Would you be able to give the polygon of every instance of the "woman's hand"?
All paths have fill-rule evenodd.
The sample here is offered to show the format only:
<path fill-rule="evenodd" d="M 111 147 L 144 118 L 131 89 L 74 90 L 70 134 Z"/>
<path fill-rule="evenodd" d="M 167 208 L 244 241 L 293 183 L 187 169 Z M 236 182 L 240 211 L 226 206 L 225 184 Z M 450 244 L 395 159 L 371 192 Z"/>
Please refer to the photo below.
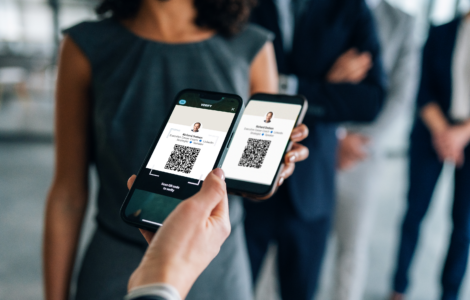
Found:
<path fill-rule="evenodd" d="M 340 56 L 336 61 L 330 70 L 327 75 L 327 81 L 331 83 L 348 83 L 357 84 L 366 78 L 369 71 L 373 66 L 372 55 L 368 52 L 360 52 L 355 48 L 351 48 Z"/>
<path fill-rule="evenodd" d="M 371 139 L 363 135 L 355 133 L 348 133 L 345 138 L 339 141 L 338 152 L 338 170 L 346 170 L 350 169 L 360 162 L 367 158 L 368 154 L 366 148 Z"/>
<path fill-rule="evenodd" d="M 457 125 L 455 126 L 451 126 L 446 130 L 439 134 L 433 135 L 433 140 L 434 146 L 439 157 L 442 161 L 449 160 L 453 161 L 458 166 L 463 165 L 464 161 L 464 149 L 468 144 L 470 140 L 470 134 L 469 125 Z"/>
<path fill-rule="evenodd" d="M 302 124 L 292 130 L 290 139 L 294 142 L 290 151 L 285 155 L 284 164 L 281 170 L 281 174 L 278 181 L 277 185 L 280 186 L 284 181 L 286 179 L 291 176 L 294 171 L 295 167 L 295 163 L 307 159 L 309 155 L 309 151 L 307 147 L 298 143 L 308 137 L 309 131 L 306 125 Z"/>
<path fill-rule="evenodd" d="M 157 283 L 164 283 L 169 284 L 177 289 L 182 299 L 184 299 L 197 278 L 219 252 L 220 248 L 230 233 L 231 229 L 224 172 L 220 169 L 215 169 L 205 179 L 201 189 L 197 194 L 181 202 L 168 217 L 156 234 L 143 230 L 141 232 L 150 244 L 139 266 L 134 272 L 129 280 L 128 289 L 131 290 L 141 286 Z M 132 186 L 136 176 L 132 176 L 128 182 L 128 187 Z"/>

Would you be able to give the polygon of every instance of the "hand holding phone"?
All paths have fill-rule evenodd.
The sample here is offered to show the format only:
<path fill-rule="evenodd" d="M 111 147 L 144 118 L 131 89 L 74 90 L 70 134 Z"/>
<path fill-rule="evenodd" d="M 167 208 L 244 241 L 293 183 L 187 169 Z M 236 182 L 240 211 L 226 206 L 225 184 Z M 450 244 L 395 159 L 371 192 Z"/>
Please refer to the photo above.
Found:
<path fill-rule="evenodd" d="M 290 140 L 292 143 L 290 150 L 286 153 L 284 157 L 284 161 L 281 168 L 278 182 L 278 186 L 282 185 L 285 179 L 286 179 L 292 175 L 295 169 L 295 163 L 302 161 L 308 158 L 309 154 L 309 149 L 305 146 L 298 143 L 307 138 L 309 133 L 308 128 L 305 124 L 300 124 L 294 128 L 291 134 Z"/>
<path fill-rule="evenodd" d="M 199 191 L 206 176 L 221 163 L 226 152 L 228 142 L 243 105 L 242 99 L 236 95 L 195 90 L 184 90 L 177 95 L 173 108 L 151 148 L 121 208 L 121 218 L 127 223 L 137 227 L 152 230 L 157 229 L 181 201 L 191 197 Z"/>
<path fill-rule="evenodd" d="M 155 234 L 149 231 L 141 230 L 149 245 L 147 250 L 139 266 L 133 273 L 129 281 L 128 288 L 130 290 L 150 284 L 161 283 L 169 284 L 176 288 L 180 295 L 184 299 L 197 278 L 219 252 L 221 246 L 230 233 L 231 228 L 228 207 L 228 202 L 223 171 L 215 168 L 207 177 L 201 189 L 198 193 L 182 202 L 168 217 L 165 221 L 165 225 Z M 130 189 L 136 176 L 132 176 L 127 184 Z"/>
<path fill-rule="evenodd" d="M 262 94 L 255 94 L 250 99 L 232 139 L 229 144 L 229 150 L 222 166 L 227 178 L 226 182 L 229 192 L 253 199 L 266 199 L 271 197 L 283 179 L 291 175 L 294 168 L 293 162 L 305 159 L 308 155 L 308 149 L 301 145 L 292 143 L 293 139 L 299 141 L 306 137 L 308 130 L 305 125 L 298 127 L 294 133 L 294 128 L 302 123 L 307 109 L 306 99 L 302 96 L 297 96 Z M 295 147 L 288 157 L 284 157 L 294 144 Z"/>
<path fill-rule="evenodd" d="M 309 133 L 305 125 L 300 125 L 307 109 L 307 101 L 301 96 L 257 94 L 252 96 L 236 130 L 236 124 L 243 105 L 242 99 L 236 95 L 209 92 L 194 90 L 184 90 L 178 94 L 172 111 L 152 146 L 121 208 L 121 217 L 127 223 L 137 227 L 154 231 L 178 205 L 181 201 L 195 195 L 200 189 L 203 181 L 212 169 L 222 166 L 225 172 L 228 192 L 255 199 L 267 199 L 272 195 L 283 180 L 292 174 L 295 162 L 303 160 L 308 156 L 308 149 L 303 145 L 292 143 L 304 139 Z"/>

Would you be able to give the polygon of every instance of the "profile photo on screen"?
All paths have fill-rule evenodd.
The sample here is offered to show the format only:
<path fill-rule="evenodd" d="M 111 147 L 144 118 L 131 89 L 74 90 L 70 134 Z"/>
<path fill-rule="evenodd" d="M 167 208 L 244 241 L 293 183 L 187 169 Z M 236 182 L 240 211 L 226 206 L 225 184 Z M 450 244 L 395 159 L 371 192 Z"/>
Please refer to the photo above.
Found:
<path fill-rule="evenodd" d="M 193 124 L 191 131 L 194 132 L 199 132 L 199 130 L 201 127 L 202 126 L 200 122 L 197 122 Z"/>
<path fill-rule="evenodd" d="M 270 123 L 272 118 L 273 118 L 273 112 L 269 111 L 271 112 L 269 112 L 266 114 L 264 122 L 266 123 Z"/>

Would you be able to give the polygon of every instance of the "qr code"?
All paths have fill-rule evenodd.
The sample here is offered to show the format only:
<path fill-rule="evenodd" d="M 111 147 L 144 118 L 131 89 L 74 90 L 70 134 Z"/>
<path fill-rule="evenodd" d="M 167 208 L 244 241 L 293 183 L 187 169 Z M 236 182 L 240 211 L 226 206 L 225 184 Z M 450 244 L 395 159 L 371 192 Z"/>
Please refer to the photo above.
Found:
<path fill-rule="evenodd" d="M 201 149 L 197 148 L 179 145 L 174 145 L 174 148 L 167 162 L 164 167 L 164 169 L 180 172 L 188 174 L 191 172 L 197 158 L 199 154 Z"/>
<path fill-rule="evenodd" d="M 239 162 L 238 166 L 254 168 L 260 169 L 262 165 L 265 158 L 271 142 L 270 140 L 265 140 L 249 138 L 247 145 L 244 150 L 241 158 Z"/>

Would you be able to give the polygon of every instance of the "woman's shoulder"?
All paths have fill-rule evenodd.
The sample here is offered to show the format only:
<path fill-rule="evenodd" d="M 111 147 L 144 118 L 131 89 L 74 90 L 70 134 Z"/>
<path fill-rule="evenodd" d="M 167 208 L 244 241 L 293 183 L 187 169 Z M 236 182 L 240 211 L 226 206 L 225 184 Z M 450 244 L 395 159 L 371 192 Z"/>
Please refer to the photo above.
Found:
<path fill-rule="evenodd" d="M 249 23 L 237 34 L 227 39 L 227 41 L 230 45 L 233 50 L 235 54 L 241 55 L 250 62 L 263 47 L 267 42 L 271 42 L 274 38 L 274 34 L 260 26 L 253 24 Z"/>
<path fill-rule="evenodd" d="M 118 21 L 110 18 L 93 21 L 84 21 L 70 27 L 61 32 L 72 39 L 82 51 L 89 60 L 93 62 L 97 56 L 106 55 L 107 49 L 115 48 L 116 43 L 120 43 L 120 41 L 128 35 L 123 34 L 123 27 Z"/>
<path fill-rule="evenodd" d="M 248 23 L 236 37 L 238 38 L 256 40 L 261 40 L 265 42 L 268 41 L 272 41 L 274 38 L 274 34 L 270 31 L 256 24 L 250 23 Z"/>
<path fill-rule="evenodd" d="M 68 28 L 63 30 L 62 33 L 69 35 L 73 37 L 82 37 L 93 40 L 97 40 L 118 31 L 120 24 L 116 20 L 109 18 L 104 19 L 92 21 L 83 21 Z"/>

